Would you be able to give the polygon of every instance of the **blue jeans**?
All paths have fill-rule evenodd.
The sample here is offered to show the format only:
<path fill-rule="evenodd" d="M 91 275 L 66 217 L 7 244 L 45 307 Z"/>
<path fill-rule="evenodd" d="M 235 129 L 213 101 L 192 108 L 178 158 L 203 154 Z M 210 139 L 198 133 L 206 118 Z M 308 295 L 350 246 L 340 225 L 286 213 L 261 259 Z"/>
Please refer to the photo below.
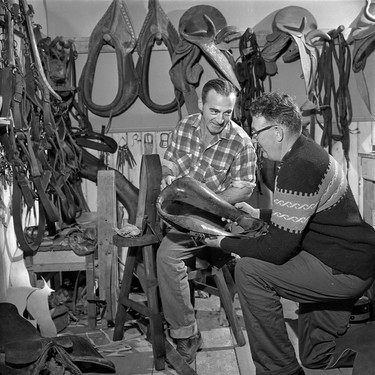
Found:
<path fill-rule="evenodd" d="M 299 353 L 302 364 L 308 368 L 324 368 L 328 363 L 330 357 L 335 347 L 335 339 L 346 332 L 353 307 L 356 301 L 372 283 L 373 278 L 364 280 L 352 275 L 338 274 L 309 253 L 303 251 L 283 265 L 277 265 L 251 258 L 242 258 L 237 262 L 235 272 L 235 279 L 250 345 L 252 356 L 256 369 L 256 375 L 285 375 L 294 373 L 300 368 L 293 346 L 288 337 L 280 296 L 299 303 L 298 333 L 299 341 Z"/>
<path fill-rule="evenodd" d="M 191 301 L 191 298 L 186 261 L 197 256 L 206 258 L 206 255 L 210 255 L 210 249 L 203 245 L 197 246 L 189 234 L 172 229 L 167 234 L 163 239 L 157 251 L 157 276 L 164 315 L 166 320 L 170 326 L 170 334 L 172 338 L 186 338 L 190 337 L 198 332 L 197 322 L 195 316 L 195 311 Z M 212 253 L 214 258 L 208 257 L 209 262 L 219 266 L 225 264 L 232 257 L 219 249 L 213 249 Z"/>

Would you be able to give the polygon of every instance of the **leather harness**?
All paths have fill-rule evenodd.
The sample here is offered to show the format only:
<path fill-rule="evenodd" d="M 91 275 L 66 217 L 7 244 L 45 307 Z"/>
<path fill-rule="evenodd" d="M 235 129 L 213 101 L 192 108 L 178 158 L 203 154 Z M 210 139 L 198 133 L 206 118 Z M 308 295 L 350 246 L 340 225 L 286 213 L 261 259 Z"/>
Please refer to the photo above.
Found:
<path fill-rule="evenodd" d="M 268 75 L 265 61 L 262 55 L 256 39 L 256 36 L 252 29 L 247 28 L 239 40 L 239 48 L 240 56 L 236 64 L 236 73 L 241 87 L 236 111 L 236 115 L 243 128 L 250 134 L 252 119 L 249 110 L 250 105 L 253 99 L 260 96 L 264 91 L 264 81 Z"/>
<path fill-rule="evenodd" d="M 96 26 L 90 36 L 89 43 L 87 60 L 83 68 L 79 83 L 79 88 L 81 92 L 83 102 L 92 113 L 102 117 L 109 117 L 116 116 L 126 111 L 133 103 L 137 99 L 139 90 L 138 79 L 132 55 L 134 49 L 136 44 L 136 39 L 132 23 L 124 0 L 113 0 L 106 12 Z M 116 96 L 110 104 L 105 105 L 95 104 L 92 99 L 92 94 L 96 67 L 99 55 L 104 45 L 112 46 L 116 52 L 118 75 L 118 90 Z"/>
<path fill-rule="evenodd" d="M 324 41 L 319 60 L 317 75 L 317 83 L 316 90 L 318 98 L 317 108 L 323 117 L 323 126 L 319 121 L 316 115 L 311 116 L 312 125 L 317 122 L 323 130 L 321 141 L 321 145 L 328 148 L 329 153 L 332 153 L 333 141 L 341 141 L 343 146 L 344 156 L 349 164 L 349 141 L 350 137 L 349 126 L 352 120 L 352 109 L 351 98 L 349 88 L 349 82 L 351 67 L 351 55 L 349 47 L 342 33 L 344 27 L 341 26 L 328 32 L 330 39 Z M 333 120 L 335 120 L 337 130 L 335 136 L 335 129 L 333 129 Z M 335 83 L 335 71 L 338 71 L 338 79 Z"/>
<path fill-rule="evenodd" d="M 149 71 L 151 56 L 155 43 L 159 46 L 162 42 L 166 46 L 170 56 L 172 58 L 179 40 L 179 35 L 160 5 L 159 0 L 149 0 L 149 9 L 139 35 L 136 48 L 137 52 L 139 56 L 137 62 L 136 69 L 138 73 L 139 81 L 139 97 L 145 105 L 155 113 L 169 113 L 179 110 L 184 103 L 184 99 L 181 91 L 175 89 L 175 97 L 172 102 L 164 105 L 155 103 L 150 97 L 149 88 Z"/>
<path fill-rule="evenodd" d="M 72 43 L 64 43 L 58 51 L 53 48 L 60 40 L 41 39 L 39 29 L 31 26 L 32 11 L 24 0 L 19 5 L 6 6 L 3 2 L 5 32 L 8 38 L 5 63 L 0 70 L 2 85 L 0 89 L 3 102 L 1 110 L 2 124 L 0 128 L 0 138 L 6 158 L 12 167 L 13 186 L 12 203 L 12 214 L 15 232 L 19 247 L 28 255 L 35 254 L 46 235 L 55 235 L 61 228 L 75 224 L 77 218 L 83 210 L 88 210 L 81 188 L 82 151 L 84 147 L 112 153 L 117 150 L 117 143 L 110 137 L 94 132 L 82 108 L 74 99 L 76 89 L 74 59 L 75 55 Z M 20 35 L 24 54 L 22 61 L 14 50 L 14 35 Z M 79 132 L 72 129 L 69 114 L 74 108 L 80 127 Z M 62 76 L 48 69 L 61 63 L 65 64 L 67 73 Z"/>

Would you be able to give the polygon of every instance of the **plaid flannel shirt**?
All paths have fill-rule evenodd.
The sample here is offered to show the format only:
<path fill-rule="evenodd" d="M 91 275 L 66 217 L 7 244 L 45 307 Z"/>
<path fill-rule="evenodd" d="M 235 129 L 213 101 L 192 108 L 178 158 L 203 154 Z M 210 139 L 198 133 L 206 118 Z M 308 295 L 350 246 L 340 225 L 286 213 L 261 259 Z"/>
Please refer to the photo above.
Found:
<path fill-rule="evenodd" d="M 200 137 L 200 128 L 201 114 L 193 114 L 180 121 L 172 133 L 171 141 L 164 155 L 162 163 L 172 171 L 174 176 L 179 177 L 187 175 L 205 184 L 208 188 L 216 193 L 220 193 L 231 187 L 249 187 L 254 188 L 256 179 L 256 161 L 257 159 L 254 147 L 248 134 L 238 125 L 231 120 L 226 126 L 220 134 L 215 136 L 210 144 L 206 148 Z"/>

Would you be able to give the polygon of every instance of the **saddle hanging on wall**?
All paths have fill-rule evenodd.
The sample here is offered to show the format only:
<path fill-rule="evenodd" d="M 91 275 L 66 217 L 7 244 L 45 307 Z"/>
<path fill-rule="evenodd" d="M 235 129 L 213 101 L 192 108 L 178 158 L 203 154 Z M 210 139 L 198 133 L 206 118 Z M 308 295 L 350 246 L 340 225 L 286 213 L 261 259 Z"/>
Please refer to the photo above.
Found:
<path fill-rule="evenodd" d="M 240 85 L 236 77 L 234 63 L 227 54 L 223 52 L 223 47 L 224 43 L 235 39 L 239 39 L 241 35 L 234 26 L 228 26 L 225 18 L 217 8 L 206 5 L 199 5 L 190 8 L 184 13 L 179 22 L 179 28 L 180 36 L 187 41 L 198 46 L 210 63 L 218 73 L 230 81 L 235 86 L 240 90 Z"/>
<path fill-rule="evenodd" d="M 170 70 L 170 76 L 173 83 L 178 90 L 183 92 L 188 114 L 199 112 L 198 103 L 198 97 L 195 90 L 199 83 L 204 68 L 199 64 L 200 58 L 204 55 L 209 63 L 215 70 L 219 76 L 223 76 L 230 81 L 239 89 L 241 88 L 235 73 L 235 64 L 231 55 L 227 48 L 228 43 L 241 37 L 235 26 L 227 26 L 225 18 L 219 10 L 214 7 L 207 5 L 198 5 L 190 8 L 181 16 L 179 23 L 179 32 L 181 39 L 175 50 L 172 59 L 172 66 Z"/>
<path fill-rule="evenodd" d="M 331 40 L 328 34 L 317 28 L 317 22 L 314 16 L 307 9 L 297 6 L 289 6 L 279 10 L 275 15 L 272 25 L 273 32 L 266 37 L 267 41 L 261 53 L 263 57 L 266 61 L 274 61 L 282 55 L 285 62 L 293 62 L 300 58 L 306 92 L 308 97 L 314 87 L 316 78 L 318 61 L 318 51 L 312 42 L 313 39 L 320 38 Z"/>
<path fill-rule="evenodd" d="M 371 4 L 371 0 L 366 0 L 367 5 L 363 7 L 360 13 L 352 23 L 350 27 L 352 28 L 347 40 L 348 44 L 353 46 L 352 70 L 353 70 L 357 85 L 358 91 L 370 114 L 372 114 L 370 95 L 364 73 L 364 70 L 366 65 L 367 59 L 375 49 L 375 4 Z"/>

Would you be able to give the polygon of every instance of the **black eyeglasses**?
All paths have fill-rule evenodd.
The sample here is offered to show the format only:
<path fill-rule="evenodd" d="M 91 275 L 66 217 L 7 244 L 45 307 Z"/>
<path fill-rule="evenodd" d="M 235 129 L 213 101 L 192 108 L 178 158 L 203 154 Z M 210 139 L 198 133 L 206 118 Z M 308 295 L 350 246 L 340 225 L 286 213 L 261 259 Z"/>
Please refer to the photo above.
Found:
<path fill-rule="evenodd" d="M 250 137 L 254 139 L 257 139 L 260 133 L 261 133 L 274 127 L 279 126 L 277 125 L 271 125 L 267 126 L 261 129 L 256 131 L 252 131 L 250 134 Z"/>

